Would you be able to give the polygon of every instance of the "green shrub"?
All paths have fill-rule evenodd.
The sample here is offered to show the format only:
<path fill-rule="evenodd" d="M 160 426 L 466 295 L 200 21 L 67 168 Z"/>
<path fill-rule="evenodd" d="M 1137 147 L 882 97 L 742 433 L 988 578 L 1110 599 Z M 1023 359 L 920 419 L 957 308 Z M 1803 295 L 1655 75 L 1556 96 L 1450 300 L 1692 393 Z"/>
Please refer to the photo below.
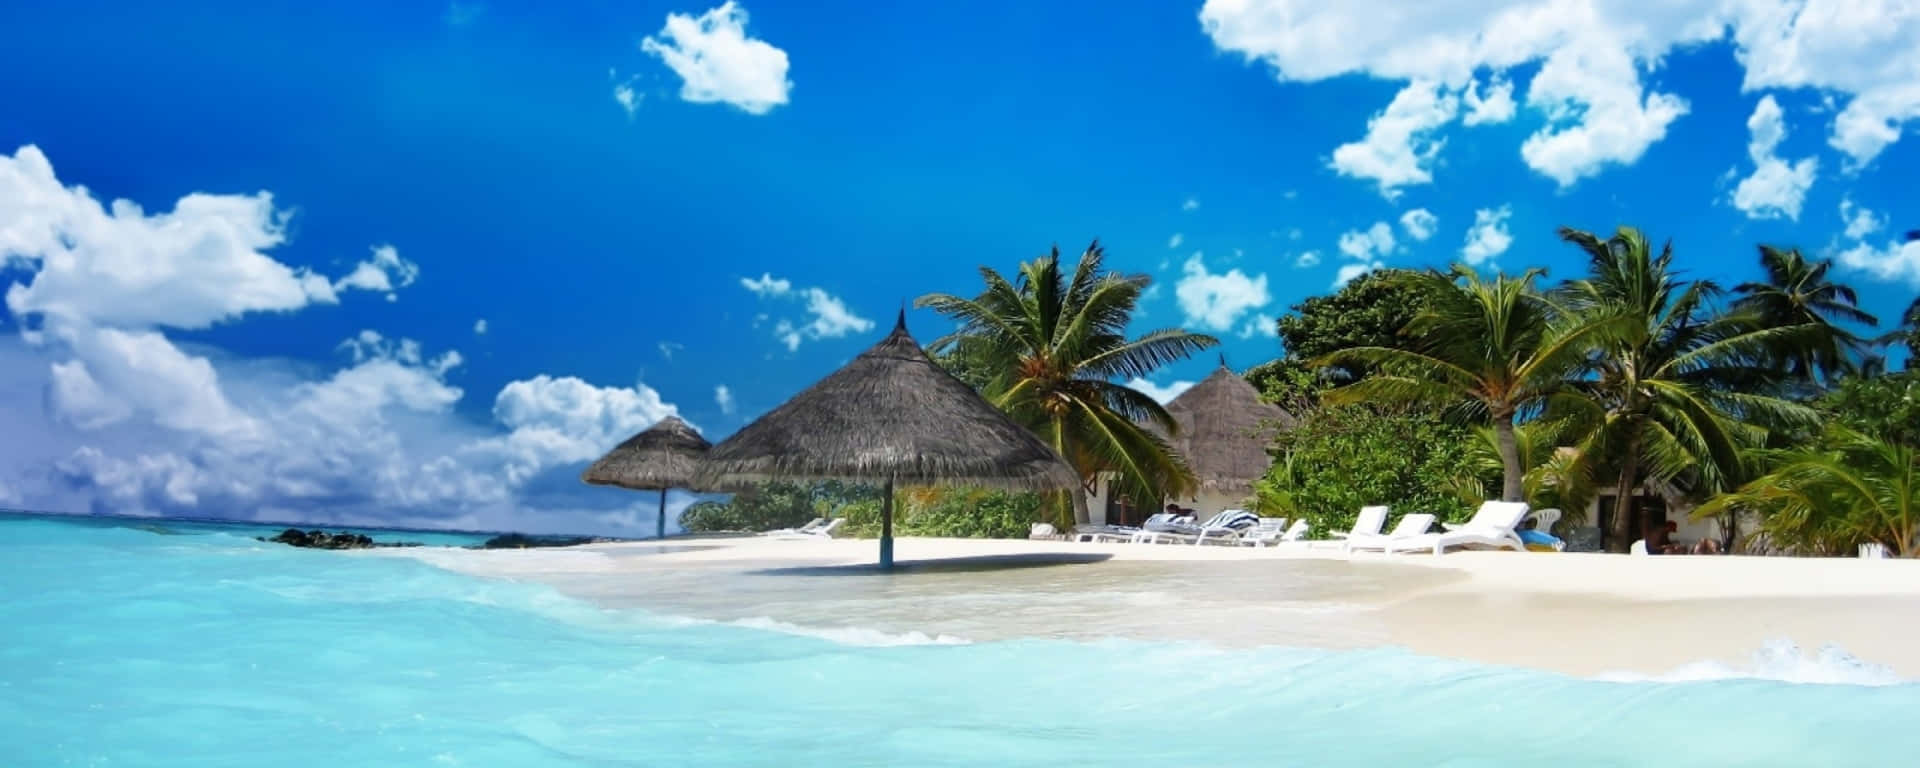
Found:
<path fill-rule="evenodd" d="M 1458 522 L 1467 518 L 1474 507 L 1464 497 L 1475 494 L 1483 481 L 1474 476 L 1469 454 L 1474 435 L 1467 429 L 1444 422 L 1437 416 L 1423 411 L 1380 409 L 1368 405 L 1316 409 L 1300 427 L 1279 437 L 1280 459 L 1256 486 L 1255 509 L 1265 515 L 1307 518 L 1317 538 L 1335 530 L 1349 530 L 1361 506 L 1390 504 L 1395 515 L 1416 512 L 1433 513 L 1440 522 Z"/>

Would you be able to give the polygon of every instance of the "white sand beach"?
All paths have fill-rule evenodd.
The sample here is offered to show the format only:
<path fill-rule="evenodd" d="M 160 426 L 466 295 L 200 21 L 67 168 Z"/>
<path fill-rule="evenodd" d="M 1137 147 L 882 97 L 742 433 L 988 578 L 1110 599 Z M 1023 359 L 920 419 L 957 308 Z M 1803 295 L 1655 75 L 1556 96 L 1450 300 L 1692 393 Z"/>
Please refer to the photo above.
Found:
<path fill-rule="evenodd" d="M 792 540 L 746 537 L 682 539 L 537 550 L 387 550 L 464 573 L 541 583 L 597 604 L 872 642 L 981 641 L 1020 636 L 1092 641 L 1110 637 L 1207 642 L 1223 646 L 1277 645 L 1334 648 L 1399 646 L 1424 654 L 1590 675 L 1617 673 L 1660 676 L 1703 661 L 1744 669 L 1767 644 L 1789 640 L 1809 655 L 1829 644 L 1906 678 L 1920 677 L 1920 648 L 1909 640 L 1920 626 L 1920 563 L 1897 560 L 1629 556 L 1495 552 L 1346 557 L 1330 546 L 1264 549 L 1007 540 L 899 539 L 899 572 L 873 570 L 877 544 L 869 540 Z"/>

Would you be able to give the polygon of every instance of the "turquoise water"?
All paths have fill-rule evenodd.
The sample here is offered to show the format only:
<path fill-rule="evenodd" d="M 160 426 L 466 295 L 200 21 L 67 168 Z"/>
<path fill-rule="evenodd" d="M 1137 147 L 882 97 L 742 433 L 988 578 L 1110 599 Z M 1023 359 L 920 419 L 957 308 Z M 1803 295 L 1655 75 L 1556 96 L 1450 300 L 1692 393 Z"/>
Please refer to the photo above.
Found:
<path fill-rule="evenodd" d="M 300 550 L 222 534 L 176 536 L 39 519 L 0 520 L 0 766 L 987 766 L 1370 766 L 1898 765 L 1912 760 L 1904 729 L 1920 707 L 1920 685 L 1821 685 L 1741 678 L 1680 683 L 1606 682 L 1418 657 L 1400 651 L 1216 650 L 1200 646 L 1114 641 L 1087 644 L 1039 639 L 959 645 L 856 645 L 773 631 L 595 608 L 539 587 L 459 576 L 401 557 Z"/>

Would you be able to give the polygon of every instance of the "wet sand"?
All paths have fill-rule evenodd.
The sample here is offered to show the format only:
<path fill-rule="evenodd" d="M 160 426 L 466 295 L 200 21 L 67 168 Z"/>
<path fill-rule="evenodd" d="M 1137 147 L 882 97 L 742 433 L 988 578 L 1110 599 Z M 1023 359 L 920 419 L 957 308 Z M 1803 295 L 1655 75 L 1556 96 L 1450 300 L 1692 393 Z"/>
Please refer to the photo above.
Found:
<path fill-rule="evenodd" d="M 1920 562 L 1726 557 L 1633 557 L 1609 555 L 1474 552 L 1443 555 L 1343 556 L 1337 548 L 1296 546 L 1270 549 L 989 540 L 901 539 L 895 548 L 902 567 L 890 574 L 874 569 L 875 541 L 801 541 L 751 537 L 612 544 L 541 550 L 391 550 L 383 555 L 412 557 L 472 575 L 536 582 L 608 607 L 801 630 L 861 632 L 902 641 L 990 641 L 1018 636 L 1089 641 L 1112 637 L 1203 642 L 1229 647 L 1267 645 L 1336 648 L 1401 646 L 1419 653 L 1587 675 L 1615 673 L 1664 674 L 1691 663 L 1714 660 L 1739 668 L 1768 642 L 1790 641 L 1811 652 L 1829 643 L 1906 677 L 1920 677 L 1920 648 L 1906 640 L 1920 624 Z"/>

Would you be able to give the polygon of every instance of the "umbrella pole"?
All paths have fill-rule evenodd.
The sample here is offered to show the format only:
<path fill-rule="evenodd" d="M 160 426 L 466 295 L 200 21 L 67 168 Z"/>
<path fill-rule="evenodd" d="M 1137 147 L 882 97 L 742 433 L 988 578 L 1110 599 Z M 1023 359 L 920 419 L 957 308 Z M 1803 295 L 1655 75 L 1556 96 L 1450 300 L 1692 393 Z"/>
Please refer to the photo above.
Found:
<path fill-rule="evenodd" d="M 664 539 L 664 524 L 667 492 L 664 488 L 660 490 L 660 497 L 657 521 L 657 539 Z"/>
<path fill-rule="evenodd" d="M 893 566 L 893 524 L 892 517 L 893 509 L 894 481 L 890 476 L 885 484 L 883 494 L 882 519 L 882 530 L 880 542 L 880 567 L 884 570 L 890 570 Z"/>

